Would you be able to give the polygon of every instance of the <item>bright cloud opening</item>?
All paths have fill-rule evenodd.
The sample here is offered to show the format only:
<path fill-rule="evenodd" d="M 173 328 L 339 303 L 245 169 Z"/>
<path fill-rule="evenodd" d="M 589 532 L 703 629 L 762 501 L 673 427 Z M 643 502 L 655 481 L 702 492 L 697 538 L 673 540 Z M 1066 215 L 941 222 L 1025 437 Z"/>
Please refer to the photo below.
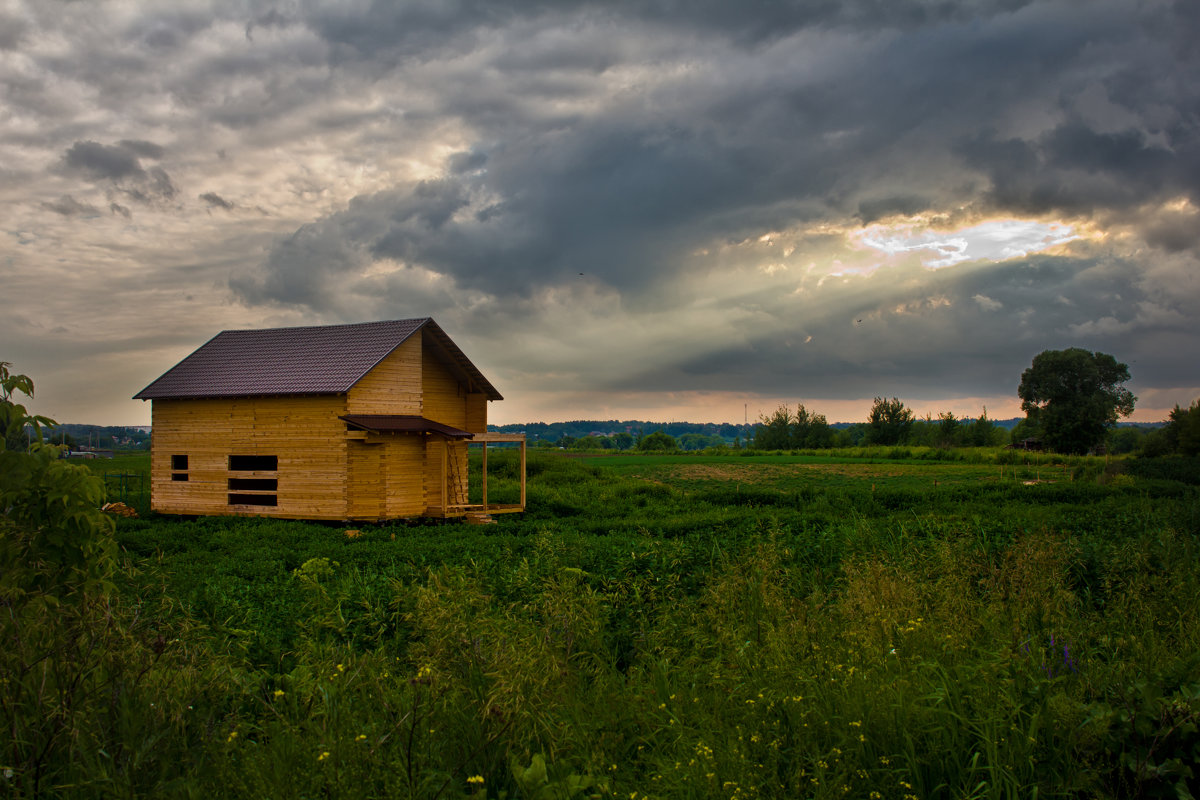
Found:
<path fill-rule="evenodd" d="M 990 221 L 951 232 L 935 231 L 916 224 L 898 225 L 871 225 L 855 237 L 865 245 L 893 256 L 907 252 L 922 252 L 923 265 L 931 269 L 943 268 L 972 260 L 1002 261 L 1040 252 L 1079 238 L 1070 225 L 1027 220 L 1006 219 Z"/>

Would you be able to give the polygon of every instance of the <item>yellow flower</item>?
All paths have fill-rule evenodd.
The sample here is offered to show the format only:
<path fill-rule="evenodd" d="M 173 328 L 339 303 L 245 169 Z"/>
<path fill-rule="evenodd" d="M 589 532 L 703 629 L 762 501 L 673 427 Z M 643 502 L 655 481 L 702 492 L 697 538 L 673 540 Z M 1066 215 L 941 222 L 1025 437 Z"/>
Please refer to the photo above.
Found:
<path fill-rule="evenodd" d="M 324 761 L 324 760 L 328 759 L 330 755 L 330 751 L 323 751 L 317 758 L 318 762 Z"/>
<path fill-rule="evenodd" d="M 227 743 L 233 741 L 238 736 L 238 732 L 234 729 L 229 735 L 227 739 Z"/>
<path fill-rule="evenodd" d="M 274 697 L 277 699 L 281 698 L 285 695 L 285 691 L 281 689 L 276 689 L 274 692 Z"/>
<path fill-rule="evenodd" d="M 467 783 L 475 785 L 482 785 L 485 781 L 482 775 L 475 775 L 467 778 Z"/>
<path fill-rule="evenodd" d="M 358 742 L 365 741 L 368 737 L 364 734 L 358 734 L 360 735 L 356 736 L 355 741 Z"/>

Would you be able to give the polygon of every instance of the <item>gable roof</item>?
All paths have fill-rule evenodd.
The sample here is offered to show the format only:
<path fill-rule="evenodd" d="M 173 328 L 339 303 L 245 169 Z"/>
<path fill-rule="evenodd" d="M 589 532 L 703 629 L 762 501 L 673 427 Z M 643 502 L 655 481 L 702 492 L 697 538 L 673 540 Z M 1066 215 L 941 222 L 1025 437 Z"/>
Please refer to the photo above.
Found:
<path fill-rule="evenodd" d="M 300 394 L 338 394 L 346 392 L 397 347 L 418 331 L 425 331 L 427 341 L 453 374 L 473 391 L 484 392 L 491 401 L 503 398 L 431 317 L 415 319 L 323 326 L 222 331 L 135 395 L 134 399 L 181 399 Z"/>

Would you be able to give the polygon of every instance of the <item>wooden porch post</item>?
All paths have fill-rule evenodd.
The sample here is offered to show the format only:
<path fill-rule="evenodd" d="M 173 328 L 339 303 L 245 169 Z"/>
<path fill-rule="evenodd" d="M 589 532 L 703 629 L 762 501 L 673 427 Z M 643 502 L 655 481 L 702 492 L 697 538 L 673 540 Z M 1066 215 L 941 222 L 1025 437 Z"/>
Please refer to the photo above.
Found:
<path fill-rule="evenodd" d="M 486 440 L 482 444 L 482 459 L 481 482 L 483 512 L 486 513 L 488 509 L 487 492 L 487 458 L 488 446 Z"/>
<path fill-rule="evenodd" d="M 520 495 L 520 504 L 523 511 L 526 504 L 526 442 L 522 437 L 520 444 L 521 478 Z"/>

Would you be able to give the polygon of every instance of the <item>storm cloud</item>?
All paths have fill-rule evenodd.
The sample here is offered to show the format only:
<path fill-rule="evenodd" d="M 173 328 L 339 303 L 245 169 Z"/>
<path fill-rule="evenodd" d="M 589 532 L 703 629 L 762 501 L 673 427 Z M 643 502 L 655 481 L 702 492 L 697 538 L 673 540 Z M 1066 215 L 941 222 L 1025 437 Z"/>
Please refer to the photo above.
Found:
<path fill-rule="evenodd" d="M 85 297 L 121 274 L 137 281 L 143 304 L 199 343 L 220 327 L 434 315 L 497 382 L 534 414 L 590 417 L 589 397 L 613 415 L 634 401 L 697 417 L 716 396 L 733 407 L 785 398 L 837 403 L 894 394 L 933 404 L 1013 400 L 1020 372 L 1040 349 L 1081 346 L 1114 352 L 1153 395 L 1187 404 L 1200 379 L 1177 355 L 1200 347 L 1200 14 L 1195 3 L 1055 0 L 628 3 L 469 0 L 461 3 L 129 6 L 18 3 L 0 47 L 0 80 L 11 114 L 0 122 L 0 163 L 13 164 L 2 195 L 19 242 L 31 243 L 7 269 L 34 272 L 44 259 L 97 260 L 93 277 L 76 279 Z"/>

